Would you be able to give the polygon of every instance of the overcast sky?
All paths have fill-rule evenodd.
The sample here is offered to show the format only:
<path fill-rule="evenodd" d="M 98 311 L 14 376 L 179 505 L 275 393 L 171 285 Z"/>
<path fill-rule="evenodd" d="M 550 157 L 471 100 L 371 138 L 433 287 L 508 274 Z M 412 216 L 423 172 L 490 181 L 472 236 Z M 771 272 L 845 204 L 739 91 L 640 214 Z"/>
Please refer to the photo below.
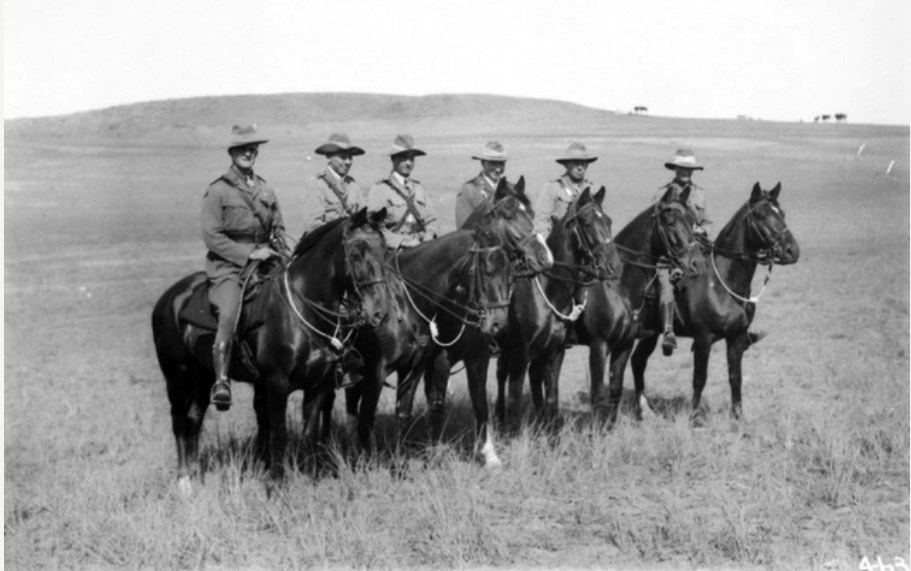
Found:
<path fill-rule="evenodd" d="M 341 91 L 418 95 L 438 93 L 489 93 L 565 100 L 621 112 L 643 104 L 655 115 L 730 118 L 741 114 L 769 120 L 810 120 L 820 113 L 847 113 L 851 122 L 911 124 L 911 2 L 905 0 L 692 0 L 688 1 L 482 0 L 283 1 L 249 0 L 4 0 L 4 110 L 6 118 L 60 114 L 140 101 L 222 94 Z"/>

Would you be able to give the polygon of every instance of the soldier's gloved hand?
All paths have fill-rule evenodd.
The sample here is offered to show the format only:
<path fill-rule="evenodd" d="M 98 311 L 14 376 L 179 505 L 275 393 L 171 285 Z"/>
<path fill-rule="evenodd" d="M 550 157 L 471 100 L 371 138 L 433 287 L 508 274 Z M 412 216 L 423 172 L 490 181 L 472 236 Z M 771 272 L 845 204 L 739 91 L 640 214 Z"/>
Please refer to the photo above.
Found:
<path fill-rule="evenodd" d="M 670 271 L 669 275 L 670 281 L 675 282 L 680 280 L 684 275 L 682 270 L 674 266 Z"/>
<path fill-rule="evenodd" d="M 252 252 L 249 257 L 252 260 L 265 260 L 269 258 L 274 256 L 278 256 L 277 252 L 272 249 L 268 247 L 262 247 Z"/>
<path fill-rule="evenodd" d="M 414 247 L 420 244 L 420 240 L 416 237 L 412 235 L 413 236 L 408 236 L 401 241 L 399 247 L 402 248 L 407 248 Z"/>
<path fill-rule="evenodd" d="M 707 237 L 707 231 L 704 227 L 696 225 L 694 225 L 693 230 L 694 234 L 699 236 L 706 237 Z"/>

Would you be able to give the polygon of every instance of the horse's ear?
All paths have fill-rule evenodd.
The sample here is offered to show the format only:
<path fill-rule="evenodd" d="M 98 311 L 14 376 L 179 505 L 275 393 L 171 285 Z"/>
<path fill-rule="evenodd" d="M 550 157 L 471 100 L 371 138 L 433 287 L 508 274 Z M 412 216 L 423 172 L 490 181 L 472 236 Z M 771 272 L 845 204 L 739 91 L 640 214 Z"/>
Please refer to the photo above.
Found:
<path fill-rule="evenodd" d="M 750 200 L 751 204 L 756 202 L 761 199 L 762 195 L 762 191 L 759 182 L 756 182 L 752 190 Z"/>
<path fill-rule="evenodd" d="M 503 198 L 509 195 L 509 188 L 505 176 L 499 180 L 496 190 L 494 194 L 494 201 L 498 201 Z"/>
<path fill-rule="evenodd" d="M 781 189 L 781 185 L 780 180 L 776 185 L 770 192 L 770 196 L 773 201 L 777 202 Z"/>
<path fill-rule="evenodd" d="M 387 213 L 386 206 L 377 211 L 370 213 L 369 218 L 370 223 L 375 226 L 381 226 L 386 217 Z M 364 212 L 366 217 L 366 207 L 361 211 Z"/>
<path fill-rule="evenodd" d="M 351 216 L 350 225 L 354 228 L 358 227 L 364 224 L 367 220 L 367 208 L 365 207 L 356 212 Z"/>
<path fill-rule="evenodd" d="M 560 222 L 560 220 L 556 215 L 552 214 L 550 218 L 551 218 L 551 226 L 553 227 L 557 226 Z"/>
<path fill-rule="evenodd" d="M 659 202 L 664 203 L 668 203 L 672 201 L 674 196 L 674 190 L 673 186 L 668 186 L 666 191 L 662 197 Z"/>
<path fill-rule="evenodd" d="M 603 205 L 603 201 L 606 193 L 606 187 L 602 185 L 598 192 L 595 194 L 594 198 L 600 207 L 601 206 Z"/>
<path fill-rule="evenodd" d="M 513 192 L 517 195 L 524 195 L 525 185 L 525 181 L 524 176 L 520 176 L 518 180 L 515 184 L 513 188 Z"/>
<path fill-rule="evenodd" d="M 577 202 L 580 205 L 586 204 L 591 201 L 591 195 L 590 188 L 586 188 L 580 196 Z"/>

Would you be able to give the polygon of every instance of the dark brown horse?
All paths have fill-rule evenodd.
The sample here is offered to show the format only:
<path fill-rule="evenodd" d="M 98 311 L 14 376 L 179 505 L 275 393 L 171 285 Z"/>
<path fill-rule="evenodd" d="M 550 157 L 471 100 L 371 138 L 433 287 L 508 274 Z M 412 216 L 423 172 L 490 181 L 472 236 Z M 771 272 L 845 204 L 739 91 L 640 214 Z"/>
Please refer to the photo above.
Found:
<path fill-rule="evenodd" d="M 515 425 L 521 413 L 521 398 L 525 375 L 528 370 L 533 403 L 541 421 L 557 421 L 559 399 L 558 382 L 564 356 L 568 330 L 586 305 L 590 285 L 616 277 L 619 267 L 619 258 L 611 239 L 611 220 L 600 207 L 606 190 L 602 187 L 593 198 L 588 190 L 570 205 L 561 220 L 555 220 L 547 242 L 553 253 L 555 261 L 552 269 L 536 277 L 518 279 L 510 310 L 510 334 L 501 342 L 502 350 L 497 369 L 498 386 L 497 413 L 501 421 Z M 509 383 L 508 396 L 505 391 L 507 379 Z"/>
<path fill-rule="evenodd" d="M 280 480 L 284 473 L 283 457 L 287 441 L 286 404 L 291 390 L 304 389 L 307 403 L 319 403 L 319 394 L 336 389 L 334 375 L 342 347 L 358 323 L 346 323 L 351 315 L 340 310 L 343 299 L 348 307 L 361 305 L 363 316 L 375 327 L 386 321 L 393 307 L 386 279 L 384 261 L 385 245 L 379 227 L 384 211 L 368 217 L 365 209 L 351 218 L 331 222 L 309 234 L 299 243 L 292 260 L 263 283 L 261 294 L 266 310 L 262 324 L 242 333 L 236 346 L 247 345 L 255 370 L 246 372 L 237 357 L 231 372 L 232 378 L 251 381 L 255 387 L 254 406 L 258 423 L 257 452 L 270 468 L 272 479 Z M 182 490 L 189 491 L 191 477 L 198 475 L 198 441 L 203 418 L 209 403 L 209 390 L 214 381 L 211 359 L 211 348 L 214 332 L 194 325 L 181 318 L 181 313 L 196 289 L 206 287 L 206 276 L 201 271 L 179 281 L 164 293 L 153 309 L 152 326 L 159 364 L 166 379 L 178 456 L 178 482 Z"/>
<path fill-rule="evenodd" d="M 447 257 L 417 248 L 402 253 L 394 270 L 403 278 L 394 290 L 402 301 L 399 331 L 390 331 L 389 327 L 378 328 L 373 334 L 377 339 L 374 345 L 385 349 L 373 353 L 366 361 L 376 363 L 376 381 L 348 391 L 346 406 L 350 424 L 356 414 L 360 443 L 369 445 L 372 432 L 372 394 L 366 402 L 362 393 L 366 390 L 378 391 L 389 372 L 396 371 L 398 377 L 396 414 L 399 433 L 403 439 L 410 427 L 414 396 L 421 374 L 425 377 L 425 392 L 430 413 L 431 437 L 434 442 L 441 438 L 447 384 L 450 366 L 445 357 L 451 353 L 459 361 L 463 355 L 483 356 L 484 375 L 472 374 L 478 368 L 469 366 L 469 386 L 476 417 L 478 442 L 489 442 L 486 390 L 486 368 L 492 338 L 503 334 L 512 278 L 517 273 L 537 272 L 550 266 L 553 258 L 542 237 L 535 230 L 529 201 L 524 192 L 524 178 L 512 186 L 502 180 L 493 198 L 480 206 L 461 230 L 449 236 L 470 236 L 487 258 L 486 262 L 457 281 L 444 282 L 434 277 L 437 266 L 442 277 L 450 267 L 458 267 Z M 468 318 L 478 307 L 485 307 L 491 316 L 496 312 L 498 327 L 484 327 Z M 455 304 L 444 302 L 445 292 L 454 292 Z M 485 290 L 485 296 L 474 303 L 470 301 Z"/>
<path fill-rule="evenodd" d="M 606 404 L 606 418 L 610 427 L 616 422 L 623 385 L 623 370 L 637 338 L 652 334 L 644 327 L 642 316 L 652 310 L 657 301 L 656 272 L 659 260 L 668 261 L 689 277 L 700 275 L 705 270 L 705 261 L 694 234 L 695 216 L 686 205 L 690 192 L 688 188 L 676 198 L 670 190 L 657 202 L 640 213 L 616 235 L 615 242 L 623 260 L 623 268 L 619 281 L 591 291 L 592 314 L 608 312 L 610 316 L 599 316 L 600 321 L 613 324 L 613 328 L 597 331 L 590 319 L 584 319 L 578 326 L 580 339 L 587 340 L 590 346 L 591 401 L 593 410 L 599 411 L 604 403 L 602 398 L 605 364 L 608 352 L 611 356 L 609 389 Z"/>
<path fill-rule="evenodd" d="M 707 378 L 707 368 L 712 344 L 721 339 L 726 340 L 729 382 L 731 391 L 731 413 L 735 419 L 742 414 L 741 389 L 742 382 L 741 369 L 743 352 L 756 340 L 747 330 L 754 317 L 759 298 L 751 296 L 751 285 L 757 265 L 766 265 L 770 274 L 774 264 L 786 265 L 798 262 L 800 249 L 785 221 L 785 214 L 778 201 L 781 188 L 780 182 L 770 191 L 763 190 L 757 182 L 748 200 L 722 229 L 713 244 L 704 249 L 711 262 L 711 270 L 702 275 L 681 280 L 676 287 L 676 301 L 680 319 L 675 322 L 675 331 L 678 335 L 692 337 L 694 358 L 692 410 L 695 420 L 701 420 L 700 400 Z M 657 344 L 658 334 L 640 340 L 631 357 L 638 408 L 644 391 L 644 374 L 648 359 Z M 657 313 L 649 312 L 648 323 L 657 329 Z"/>
<path fill-rule="evenodd" d="M 453 319 L 445 317 L 441 320 L 441 327 L 448 331 L 460 331 L 461 335 L 455 342 L 434 345 L 431 349 L 425 373 L 425 394 L 430 412 L 432 442 L 441 439 L 450 369 L 460 361 L 464 361 L 469 392 L 475 417 L 475 443 L 485 467 L 500 467 L 501 462 L 496 453 L 492 433 L 489 429 L 489 412 L 486 382 L 489 363 L 496 343 L 511 332 L 504 330 L 495 335 L 487 335 L 475 328 L 463 329 Z M 536 230 L 530 202 L 524 191 L 524 178 L 520 177 L 513 186 L 502 179 L 495 194 L 476 209 L 463 225 L 463 229 L 473 229 L 510 251 L 511 278 L 535 275 L 550 268 L 554 262 L 553 256 L 544 239 Z M 410 427 L 413 403 L 418 381 L 413 378 L 411 383 L 400 392 L 397 401 L 397 411 L 401 436 Z"/>

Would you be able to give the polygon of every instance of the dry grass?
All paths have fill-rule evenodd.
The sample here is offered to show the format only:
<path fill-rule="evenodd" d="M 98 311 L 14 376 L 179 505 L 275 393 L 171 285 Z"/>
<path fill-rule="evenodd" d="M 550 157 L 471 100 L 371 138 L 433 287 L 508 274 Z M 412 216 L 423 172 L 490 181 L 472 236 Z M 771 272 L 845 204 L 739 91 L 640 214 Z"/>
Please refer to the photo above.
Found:
<path fill-rule="evenodd" d="M 379 422 L 382 449 L 374 459 L 315 476 L 300 465 L 281 492 L 267 496 L 262 470 L 248 455 L 254 428 L 249 386 L 239 387 L 240 404 L 224 415 L 209 412 L 202 441 L 206 475 L 187 499 L 176 492 L 168 405 L 151 344 L 148 312 L 164 287 L 202 264 L 195 214 L 202 188 L 224 168 L 224 155 L 205 150 L 144 144 L 142 140 L 88 150 L 57 140 L 6 140 L 5 437 L 5 565 L 12 569 L 57 567 L 254 568 L 342 567 L 803 568 L 856 569 L 862 556 L 909 559 L 908 130 L 878 127 L 665 121 L 623 117 L 587 128 L 585 140 L 603 156 L 589 174 L 609 188 L 608 208 L 618 228 L 645 204 L 666 176 L 658 165 L 678 146 L 689 145 L 711 166 L 700 180 L 710 194 L 713 217 L 721 223 L 743 202 L 753 182 L 783 182 L 782 201 L 803 253 L 797 266 L 776 269 L 755 324 L 772 334 L 744 356 L 744 422 L 730 422 L 723 347 L 714 349 L 705 396 L 710 411 L 704 429 L 692 429 L 686 419 L 692 363 L 686 351 L 650 363 L 647 391 L 663 413 L 636 424 L 625 415 L 612 433 L 591 422 L 587 404 L 586 352 L 576 348 L 567 357 L 560 387 L 566 425 L 554 436 L 530 429 L 498 440 L 505 468 L 489 473 L 472 461 L 469 435 L 473 423 L 461 373 L 451 380 L 453 395 L 446 446 L 425 449 L 422 424 L 416 428 L 416 449 L 401 457 L 392 448 L 391 390 L 384 394 Z M 417 169 L 449 225 L 456 184 L 473 173 L 467 144 L 488 139 L 485 124 L 422 120 L 416 133 L 433 151 Z M 533 190 L 558 172 L 547 157 L 567 144 L 564 126 L 513 119 L 505 140 L 516 158 L 507 172 L 526 175 Z M 299 223 L 300 179 L 318 165 L 301 165 L 301 148 L 275 141 L 262 155 L 262 172 L 276 187 L 291 225 Z M 396 129 L 383 122 L 341 125 L 372 152 L 355 166 L 355 176 L 368 181 L 386 169 L 378 153 Z M 891 178 L 881 174 L 891 158 L 898 160 Z M 862 160 L 854 155 L 860 142 L 868 143 Z M 298 395 L 288 415 L 297 424 Z M 295 440 L 291 459 L 301 458 Z"/>

